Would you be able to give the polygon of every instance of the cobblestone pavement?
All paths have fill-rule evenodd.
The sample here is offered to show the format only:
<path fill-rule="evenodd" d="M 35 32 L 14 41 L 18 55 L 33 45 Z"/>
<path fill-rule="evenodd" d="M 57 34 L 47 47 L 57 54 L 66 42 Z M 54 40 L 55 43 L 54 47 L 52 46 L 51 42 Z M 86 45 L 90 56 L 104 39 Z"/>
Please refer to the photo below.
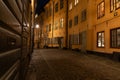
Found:
<path fill-rule="evenodd" d="M 27 75 L 27 76 L 26 80 L 120 80 L 120 64 L 119 62 L 115 62 L 106 58 L 101 57 L 89 54 L 83 54 L 79 52 L 76 52 L 68 50 L 52 49 L 41 49 L 39 50 L 35 50 L 32 56 L 32 58 Z"/>

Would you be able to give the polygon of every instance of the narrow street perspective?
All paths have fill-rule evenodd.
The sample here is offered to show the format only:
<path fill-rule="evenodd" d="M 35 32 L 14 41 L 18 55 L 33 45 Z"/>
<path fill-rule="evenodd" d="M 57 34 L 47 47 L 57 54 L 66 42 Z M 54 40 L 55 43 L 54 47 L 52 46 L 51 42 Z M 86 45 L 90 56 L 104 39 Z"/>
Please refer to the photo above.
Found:
<path fill-rule="evenodd" d="M 27 80 L 120 80 L 120 64 L 119 62 L 115 62 L 107 58 L 98 56 L 91 54 L 84 54 L 82 53 L 69 50 L 55 49 L 36 49 L 38 50 L 34 50 L 32 57 L 27 74 L 26 79 Z"/>

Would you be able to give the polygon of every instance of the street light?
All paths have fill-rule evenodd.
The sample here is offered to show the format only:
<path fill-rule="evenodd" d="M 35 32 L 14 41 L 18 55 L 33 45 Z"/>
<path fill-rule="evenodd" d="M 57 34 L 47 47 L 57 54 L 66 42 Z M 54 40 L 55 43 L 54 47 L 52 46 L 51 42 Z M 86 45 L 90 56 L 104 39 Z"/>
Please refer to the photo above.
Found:
<path fill-rule="evenodd" d="M 40 25 L 36 24 L 35 28 L 39 28 L 39 26 Z"/>

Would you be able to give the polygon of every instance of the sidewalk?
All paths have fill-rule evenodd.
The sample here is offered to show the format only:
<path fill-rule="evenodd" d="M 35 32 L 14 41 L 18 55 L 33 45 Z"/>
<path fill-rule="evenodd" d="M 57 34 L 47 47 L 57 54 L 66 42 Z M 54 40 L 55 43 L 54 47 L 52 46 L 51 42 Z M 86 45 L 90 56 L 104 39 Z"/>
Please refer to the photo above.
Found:
<path fill-rule="evenodd" d="M 34 51 L 30 65 L 26 79 L 27 80 L 120 80 L 120 64 L 119 62 L 115 62 L 106 58 L 93 55 L 89 54 L 84 54 L 86 55 L 79 53 L 81 52 L 76 52 L 67 50 L 51 49 L 42 49 L 40 50 L 36 50 Z"/>

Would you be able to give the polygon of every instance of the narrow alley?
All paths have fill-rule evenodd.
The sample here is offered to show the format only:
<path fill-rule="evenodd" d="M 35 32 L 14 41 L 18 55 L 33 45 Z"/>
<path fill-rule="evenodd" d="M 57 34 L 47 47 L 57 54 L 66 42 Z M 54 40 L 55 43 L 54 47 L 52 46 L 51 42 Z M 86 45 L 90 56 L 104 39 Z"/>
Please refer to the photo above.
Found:
<path fill-rule="evenodd" d="M 102 57 L 90 54 L 84 54 L 82 53 L 69 50 L 53 49 L 37 49 L 39 50 L 34 50 L 34 52 L 32 56 L 32 60 L 31 60 L 27 74 L 26 80 L 120 80 L 120 75 L 119 77 L 120 71 L 120 64 L 119 62 L 115 62 L 109 59 Z"/>

